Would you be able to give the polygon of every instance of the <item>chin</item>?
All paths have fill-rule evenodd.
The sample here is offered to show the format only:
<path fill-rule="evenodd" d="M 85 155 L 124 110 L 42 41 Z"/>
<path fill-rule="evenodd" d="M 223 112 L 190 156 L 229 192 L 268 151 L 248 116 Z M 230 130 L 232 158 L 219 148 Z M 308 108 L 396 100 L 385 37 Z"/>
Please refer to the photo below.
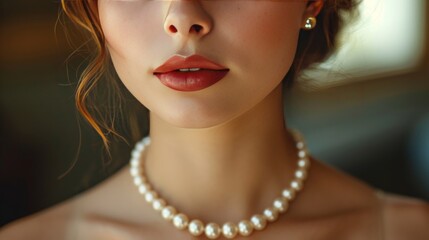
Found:
<path fill-rule="evenodd" d="M 156 116 L 157 120 L 160 120 L 172 126 L 180 128 L 193 129 L 205 129 L 218 126 L 224 124 L 234 118 L 234 114 L 226 111 L 226 108 L 219 111 L 216 111 L 212 109 L 194 109 L 178 108 L 174 110 L 170 109 L 163 112 L 156 113 L 155 111 L 151 111 L 151 114 Z"/>

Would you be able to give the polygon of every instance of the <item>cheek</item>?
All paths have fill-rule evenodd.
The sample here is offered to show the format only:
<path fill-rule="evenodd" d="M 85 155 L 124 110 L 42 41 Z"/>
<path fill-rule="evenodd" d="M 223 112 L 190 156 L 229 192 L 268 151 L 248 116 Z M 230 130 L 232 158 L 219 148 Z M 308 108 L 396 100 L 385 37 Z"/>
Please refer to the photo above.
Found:
<path fill-rule="evenodd" d="M 230 56 L 235 56 L 238 62 L 244 63 L 242 71 L 245 73 L 250 69 L 257 70 L 251 72 L 258 72 L 276 81 L 280 81 L 289 69 L 295 55 L 300 27 L 301 18 L 300 13 L 303 8 L 303 4 L 291 2 L 286 3 L 266 2 L 258 2 L 259 6 L 248 10 L 244 4 L 242 11 L 246 11 L 246 15 L 250 16 L 245 21 L 238 19 L 230 19 L 225 22 L 234 23 L 231 28 L 235 30 L 228 33 L 226 36 L 232 44 L 231 51 L 235 53 Z"/>
<path fill-rule="evenodd" d="M 99 6 L 99 12 L 102 29 L 110 52 L 117 58 L 121 58 L 121 60 L 133 59 L 138 58 L 144 54 L 150 54 L 150 48 L 148 47 L 151 40 L 148 33 L 152 33 L 157 30 L 154 26 L 156 26 L 155 22 L 159 21 L 157 16 L 158 14 L 154 14 L 154 8 L 155 6 L 143 1 L 140 2 L 136 1 L 105 1 L 101 0 Z"/>
<path fill-rule="evenodd" d="M 131 93 L 141 101 L 148 97 L 143 91 L 152 87 L 148 85 L 154 77 L 150 71 L 150 67 L 154 65 L 153 56 L 159 54 L 160 49 L 169 51 L 168 47 L 160 48 L 153 45 L 156 43 L 165 46 L 169 46 L 166 41 L 165 34 L 162 27 L 162 12 L 165 11 L 165 4 L 158 1 L 105 1 L 101 0 L 99 7 L 100 21 L 106 40 L 110 55 L 116 71 L 122 81 Z M 145 85 L 143 88 L 142 83 Z"/>

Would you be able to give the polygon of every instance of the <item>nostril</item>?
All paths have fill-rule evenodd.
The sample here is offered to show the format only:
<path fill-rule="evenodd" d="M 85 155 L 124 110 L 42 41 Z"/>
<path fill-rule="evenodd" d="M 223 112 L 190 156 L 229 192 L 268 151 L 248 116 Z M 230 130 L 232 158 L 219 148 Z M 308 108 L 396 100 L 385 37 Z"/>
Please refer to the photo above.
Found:
<path fill-rule="evenodd" d="M 176 27 L 174 25 L 170 25 L 169 27 L 169 31 L 173 33 L 176 33 L 178 31 Z"/>
<path fill-rule="evenodd" d="M 191 31 L 196 31 L 194 32 L 198 33 L 204 28 L 202 26 L 197 24 L 193 24 L 191 27 L 190 31 L 193 32 Z"/>
<path fill-rule="evenodd" d="M 190 27 L 189 32 L 190 33 L 199 33 L 203 30 L 203 26 L 202 26 L 198 24 L 194 24 Z M 168 31 L 171 33 L 177 33 L 178 31 L 178 30 L 173 24 L 168 27 Z"/>

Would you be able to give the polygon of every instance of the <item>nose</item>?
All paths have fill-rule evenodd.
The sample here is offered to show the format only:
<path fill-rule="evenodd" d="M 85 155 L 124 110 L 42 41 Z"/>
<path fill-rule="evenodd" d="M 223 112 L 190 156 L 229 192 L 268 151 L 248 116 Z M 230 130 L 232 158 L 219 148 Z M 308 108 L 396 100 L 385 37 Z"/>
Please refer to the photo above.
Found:
<path fill-rule="evenodd" d="M 199 1 L 195 0 L 173 0 L 170 4 L 167 15 L 165 19 L 164 25 L 164 29 L 166 33 L 173 37 L 198 37 L 200 38 L 206 35 L 211 31 L 213 23 L 211 18 L 208 13 L 204 10 Z"/>

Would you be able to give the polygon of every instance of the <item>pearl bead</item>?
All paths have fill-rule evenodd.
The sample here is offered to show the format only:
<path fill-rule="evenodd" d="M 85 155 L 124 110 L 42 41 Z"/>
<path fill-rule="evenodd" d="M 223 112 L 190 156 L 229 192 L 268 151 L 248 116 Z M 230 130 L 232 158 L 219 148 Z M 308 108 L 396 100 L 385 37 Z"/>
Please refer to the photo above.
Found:
<path fill-rule="evenodd" d="M 216 239 L 220 236 L 221 232 L 221 230 L 218 224 L 214 223 L 209 223 L 205 228 L 205 232 L 206 236 L 210 239 Z"/>
<path fill-rule="evenodd" d="M 189 231 L 191 235 L 196 236 L 197 236 L 201 235 L 204 231 L 204 224 L 199 220 L 193 220 L 189 223 L 188 227 L 188 231 Z"/>
<path fill-rule="evenodd" d="M 289 200 L 293 200 L 295 198 L 296 192 L 295 190 L 291 188 L 292 189 L 284 189 L 282 193 L 283 197 L 287 198 Z"/>
<path fill-rule="evenodd" d="M 131 157 L 137 159 L 139 159 L 141 156 L 141 152 L 136 149 L 131 152 Z"/>
<path fill-rule="evenodd" d="M 298 141 L 296 144 L 296 147 L 299 149 L 303 149 L 305 145 L 302 141 Z"/>
<path fill-rule="evenodd" d="M 310 165 L 309 159 L 307 158 L 301 158 L 303 159 L 299 159 L 298 162 L 298 166 L 301 168 L 308 168 Z"/>
<path fill-rule="evenodd" d="M 265 217 L 266 217 L 268 221 L 272 222 L 276 220 L 277 220 L 279 213 L 277 209 L 273 208 L 270 207 L 270 208 L 265 209 L 263 213 Z"/>
<path fill-rule="evenodd" d="M 138 189 L 140 194 L 144 194 L 143 195 L 147 193 L 149 191 L 150 191 L 151 188 L 149 184 L 145 183 L 144 183 L 140 185 L 139 185 Z"/>
<path fill-rule="evenodd" d="M 139 177 L 140 173 L 140 169 L 137 167 L 134 167 L 130 168 L 130 173 L 132 177 L 135 177 L 133 178 Z"/>
<path fill-rule="evenodd" d="M 147 192 L 146 192 L 144 196 L 146 201 L 146 202 L 150 203 L 154 202 L 152 201 L 158 197 L 158 195 L 156 192 L 152 191 L 149 191 Z"/>
<path fill-rule="evenodd" d="M 307 175 L 307 173 L 305 169 L 299 169 L 295 171 L 295 176 L 297 179 L 301 179 L 302 180 L 306 179 Z"/>
<path fill-rule="evenodd" d="M 140 185 L 144 182 L 142 177 L 138 176 L 137 176 L 135 177 L 134 178 L 134 183 L 137 187 L 138 186 Z"/>
<path fill-rule="evenodd" d="M 303 188 L 303 184 L 301 180 L 297 179 L 293 180 L 291 183 L 291 187 L 297 191 L 299 191 Z"/>
<path fill-rule="evenodd" d="M 288 206 L 288 200 L 286 198 L 282 197 L 275 199 L 273 203 L 273 207 L 279 211 L 281 213 L 285 212 L 287 210 Z"/>
<path fill-rule="evenodd" d="M 262 215 L 257 214 L 257 215 L 252 216 L 251 221 L 253 225 L 256 230 L 261 230 L 265 228 L 267 224 L 267 219 Z"/>
<path fill-rule="evenodd" d="M 144 150 L 145 146 L 143 142 L 139 142 L 135 145 L 135 149 L 141 152 Z"/>
<path fill-rule="evenodd" d="M 130 163 L 132 168 L 135 168 L 140 166 L 140 160 L 136 158 L 132 158 Z"/>
<path fill-rule="evenodd" d="M 160 198 L 158 199 L 153 200 L 152 205 L 154 210 L 159 211 L 161 211 L 166 205 L 166 201 L 163 199 Z"/>
<path fill-rule="evenodd" d="M 238 227 L 234 224 L 230 222 L 223 224 L 222 231 L 223 235 L 227 238 L 230 239 L 234 238 L 238 233 Z"/>
<path fill-rule="evenodd" d="M 150 137 L 145 137 L 142 141 L 145 146 L 148 146 L 151 142 L 151 141 Z"/>
<path fill-rule="evenodd" d="M 188 225 L 189 220 L 187 216 L 181 212 L 173 217 L 173 225 L 177 228 L 181 230 L 185 229 Z"/>
<path fill-rule="evenodd" d="M 299 158 L 305 158 L 306 156 L 307 155 L 305 150 L 300 150 L 298 153 Z"/>
<path fill-rule="evenodd" d="M 171 206 L 169 206 L 164 208 L 163 208 L 161 212 L 162 217 L 167 220 L 171 220 L 174 216 L 176 213 L 177 212 L 175 208 Z"/>
<path fill-rule="evenodd" d="M 245 236 L 249 236 L 253 231 L 253 226 L 251 222 L 247 220 L 242 220 L 244 221 L 240 221 L 238 225 L 238 228 L 240 235 Z"/>

